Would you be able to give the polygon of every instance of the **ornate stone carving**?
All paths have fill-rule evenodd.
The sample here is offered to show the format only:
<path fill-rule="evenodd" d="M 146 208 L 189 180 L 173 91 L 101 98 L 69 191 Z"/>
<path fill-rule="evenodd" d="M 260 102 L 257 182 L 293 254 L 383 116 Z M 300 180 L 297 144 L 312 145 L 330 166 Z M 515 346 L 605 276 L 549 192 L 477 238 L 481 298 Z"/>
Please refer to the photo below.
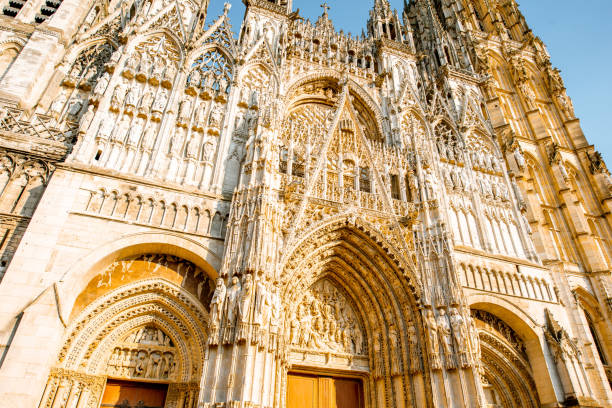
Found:
<path fill-rule="evenodd" d="M 359 355 L 364 355 L 367 351 L 364 333 L 359 320 L 352 307 L 342 292 L 330 280 L 322 280 L 314 285 L 303 297 L 296 309 L 291 315 L 288 324 L 289 341 L 291 345 L 302 349 L 338 352 Z M 397 370 L 401 369 L 401 364 L 398 363 Z"/>

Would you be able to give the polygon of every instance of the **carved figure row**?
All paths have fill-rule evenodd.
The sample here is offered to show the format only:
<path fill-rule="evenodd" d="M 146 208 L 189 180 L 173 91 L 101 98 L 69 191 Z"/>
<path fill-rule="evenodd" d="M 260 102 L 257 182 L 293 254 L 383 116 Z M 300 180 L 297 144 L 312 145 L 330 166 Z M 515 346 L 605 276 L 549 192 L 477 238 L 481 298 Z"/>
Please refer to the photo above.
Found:
<path fill-rule="evenodd" d="M 108 361 L 107 374 L 113 376 L 127 378 L 158 379 L 171 379 L 176 371 L 176 364 L 173 352 L 160 350 L 116 347 L 113 351 Z"/>
<path fill-rule="evenodd" d="M 461 267 L 465 281 L 465 285 L 471 288 L 499 293 L 513 296 L 517 296 L 537 300 L 541 300 L 551 302 L 556 302 L 558 298 L 555 292 L 549 283 L 544 279 L 528 276 L 514 272 L 505 272 L 478 266 L 466 265 L 462 264 Z"/>
<path fill-rule="evenodd" d="M 97 191 L 91 191 L 89 200 L 84 212 L 91 214 L 158 227 L 165 228 L 192 233 L 200 235 L 221 238 L 225 236 L 228 215 L 223 216 L 220 212 L 213 210 L 214 214 L 211 220 L 211 210 L 175 203 L 171 203 L 151 197 L 133 196 L 129 194 L 101 189 Z"/>
<path fill-rule="evenodd" d="M 238 276 L 233 276 L 227 288 L 223 278 L 218 278 L 216 288 L 211 301 L 210 311 L 211 323 L 211 333 L 209 339 L 210 345 L 217 345 L 220 339 L 224 345 L 242 341 L 250 341 L 261 346 L 275 347 L 275 341 L 278 337 L 281 320 L 281 303 L 277 286 L 267 281 L 261 273 L 255 281 L 252 274 L 244 274 L 241 281 Z"/>
<path fill-rule="evenodd" d="M 444 368 L 448 370 L 453 370 L 459 368 L 467 368 L 473 365 L 479 365 L 481 353 L 479 335 L 474 321 L 471 316 L 463 316 L 457 308 L 451 306 L 448 316 L 445 308 L 438 308 L 437 318 L 433 309 L 426 309 L 424 312 L 424 321 L 428 336 L 428 349 L 431 365 L 434 370 L 439 370 L 443 368 L 442 361 L 444 361 Z"/>

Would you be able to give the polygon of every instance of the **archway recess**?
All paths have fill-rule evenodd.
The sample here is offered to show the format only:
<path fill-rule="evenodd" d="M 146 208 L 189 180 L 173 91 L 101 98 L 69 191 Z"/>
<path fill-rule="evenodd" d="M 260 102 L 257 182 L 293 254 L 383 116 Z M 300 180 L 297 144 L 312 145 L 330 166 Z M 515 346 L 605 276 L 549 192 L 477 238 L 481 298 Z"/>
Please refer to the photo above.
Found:
<path fill-rule="evenodd" d="M 155 386 L 165 391 L 165 407 L 196 402 L 204 363 L 209 320 L 207 308 L 214 289 L 212 281 L 202 268 L 180 257 L 163 254 L 139 254 L 117 260 L 95 275 L 76 298 L 62 347 L 59 351 L 55 366 L 51 371 L 40 405 L 51 408 L 70 406 L 76 408 L 98 406 L 108 380 L 130 385 Z"/>
<path fill-rule="evenodd" d="M 364 385 L 364 403 L 365 407 L 388 406 L 415 406 L 417 398 L 424 402 L 428 397 L 423 387 L 423 358 L 421 354 L 422 326 L 417 306 L 418 294 L 409 277 L 400 268 L 375 232 L 364 221 L 339 219 L 316 229 L 297 245 L 297 249 L 288 259 L 281 277 L 281 290 L 286 318 L 285 331 L 288 342 L 288 370 L 293 371 L 318 373 L 322 375 L 341 375 L 361 378 Z M 287 385 L 287 378 L 283 378 L 283 390 Z"/>

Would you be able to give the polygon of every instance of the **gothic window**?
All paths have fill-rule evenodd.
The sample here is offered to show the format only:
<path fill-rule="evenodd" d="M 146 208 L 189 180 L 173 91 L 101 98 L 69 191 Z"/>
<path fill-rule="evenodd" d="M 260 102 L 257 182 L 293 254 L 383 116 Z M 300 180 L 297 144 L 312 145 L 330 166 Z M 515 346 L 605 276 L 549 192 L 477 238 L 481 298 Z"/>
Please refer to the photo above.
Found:
<path fill-rule="evenodd" d="M 187 82 L 189 87 L 209 89 L 221 93 L 228 93 L 232 81 L 233 75 L 231 66 L 226 57 L 216 49 L 212 49 L 207 51 L 195 60 L 192 66 Z"/>
<path fill-rule="evenodd" d="M 359 174 L 359 181 L 360 191 L 364 192 L 371 193 L 371 184 L 370 169 L 368 168 L 360 167 Z"/>
<path fill-rule="evenodd" d="M 598 334 L 598 332 L 593 321 L 591 317 L 587 311 L 583 309 L 584 314 L 587 321 L 588 326 L 600 359 L 602 365 L 607 366 L 608 364 L 608 360 L 604 351 L 603 344 Z"/>

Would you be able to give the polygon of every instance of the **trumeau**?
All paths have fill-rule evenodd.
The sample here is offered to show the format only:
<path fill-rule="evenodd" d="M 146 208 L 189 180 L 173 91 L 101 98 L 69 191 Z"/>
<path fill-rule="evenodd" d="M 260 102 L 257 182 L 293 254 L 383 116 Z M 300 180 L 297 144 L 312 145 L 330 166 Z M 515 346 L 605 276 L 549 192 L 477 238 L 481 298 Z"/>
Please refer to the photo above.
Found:
<path fill-rule="evenodd" d="M 326 2 L 316 22 L 304 21 L 289 1 L 244 0 L 247 10 L 236 39 L 228 17 L 229 6 L 206 27 L 208 2 L 182 0 L 7 1 L 0 16 L 0 280 L 0 397 L 6 407 L 99 407 L 108 383 L 167 384 L 166 407 L 287 407 L 288 377 L 296 373 L 360 380 L 364 407 L 611 407 L 612 341 L 610 278 L 612 178 L 601 156 L 585 139 L 558 69 L 553 68 L 544 43 L 531 31 L 514 0 L 411 0 L 399 14 L 384 0 L 376 0 L 367 20 L 367 34 L 355 37 L 335 30 Z"/>

